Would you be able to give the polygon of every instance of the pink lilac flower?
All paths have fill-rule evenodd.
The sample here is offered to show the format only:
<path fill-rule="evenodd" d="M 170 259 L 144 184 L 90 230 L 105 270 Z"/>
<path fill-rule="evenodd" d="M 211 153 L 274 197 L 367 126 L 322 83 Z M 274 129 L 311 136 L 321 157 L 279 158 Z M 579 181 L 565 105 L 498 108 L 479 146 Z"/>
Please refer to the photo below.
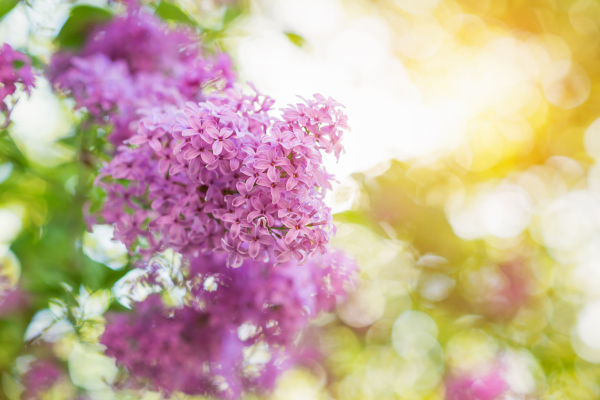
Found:
<path fill-rule="evenodd" d="M 306 269 L 291 262 L 278 266 L 246 259 L 242 268 L 223 268 L 226 256 L 211 254 L 192 259 L 186 269 L 186 276 L 180 287 L 185 288 L 184 306 L 171 308 L 164 305 L 157 294 L 135 305 L 135 313 L 109 316 L 109 322 L 100 341 L 107 347 L 106 353 L 127 369 L 132 379 L 142 385 L 149 382 L 153 389 L 170 393 L 177 391 L 192 395 L 209 395 L 224 398 L 238 398 L 243 391 L 263 392 L 271 389 L 278 375 L 294 363 L 295 355 L 302 352 L 295 345 L 297 337 L 307 326 L 309 320 L 321 312 L 333 311 L 337 302 L 344 298 L 348 285 L 352 285 L 356 265 L 341 252 L 330 252 L 324 257 L 310 261 Z M 159 282 L 151 276 L 165 276 L 159 272 L 161 267 L 151 262 L 146 269 L 149 276 L 146 281 Z"/>
<path fill-rule="evenodd" d="M 183 28 L 171 29 L 154 16 L 141 10 L 135 2 L 129 2 L 126 14 L 114 18 L 111 22 L 94 28 L 82 48 L 74 53 L 65 51 L 54 54 L 47 74 L 55 87 L 71 95 L 76 101 L 77 108 L 85 108 L 96 123 L 113 125 L 110 140 L 117 145 L 130 137 L 135 131 L 135 122 L 141 109 L 168 104 L 181 106 L 188 100 L 204 100 L 203 90 L 208 86 L 221 88 L 232 86 L 235 77 L 229 57 L 224 52 L 209 56 L 201 46 L 193 31 Z"/>
<path fill-rule="evenodd" d="M 29 298 L 26 292 L 18 287 L 13 289 L 3 290 L 0 289 L 0 317 L 13 313 L 22 309 L 26 307 L 29 302 Z M 2 280 L 0 277 L 0 281 Z"/>
<path fill-rule="evenodd" d="M 319 95 L 283 110 L 283 120 L 268 114 L 274 101 L 256 92 L 252 95 L 244 95 L 233 89 L 210 95 L 206 102 L 189 104 L 181 111 L 168 107 L 151 111 L 139 122 L 137 134 L 129 140 L 130 146 L 120 146 L 114 159 L 103 167 L 95 183 L 106 190 L 106 201 L 99 214 L 105 222 L 118 226 L 116 235 L 133 251 L 148 255 L 171 248 L 191 258 L 208 251 L 231 253 L 229 265 L 238 264 L 244 259 L 270 259 L 282 263 L 293 257 L 304 263 L 308 256 L 325 252 L 330 236 L 336 234 L 329 207 L 324 206 L 323 199 L 332 179 L 323 166 L 323 153 L 336 153 L 342 150 L 331 144 L 347 129 L 345 116 L 335 101 Z M 146 220 L 133 227 L 123 223 L 140 210 L 146 210 Z"/>
<path fill-rule="evenodd" d="M 20 380 L 25 390 L 24 391 L 21 398 L 25 400 L 40 400 L 44 398 L 45 391 L 46 392 L 61 378 L 65 376 L 62 370 L 52 362 L 43 360 L 37 360 L 32 363 L 27 371 Z"/>
<path fill-rule="evenodd" d="M 11 46 L 5 43 L 0 48 L 0 111 L 9 111 L 7 105 L 3 102 L 6 97 L 15 93 L 17 87 L 17 83 L 22 84 L 25 92 L 30 95 L 31 90 L 35 85 L 35 75 L 31 68 L 31 61 L 29 57 L 22 53 L 14 50 Z"/>
<path fill-rule="evenodd" d="M 446 387 L 446 400 L 494 400 L 498 399 L 509 389 L 502 375 L 502 370 L 496 367 L 484 374 L 468 374 L 452 375 L 446 379 L 445 385 Z"/>
<path fill-rule="evenodd" d="M 526 263 L 521 260 L 517 259 L 510 262 L 499 265 L 497 271 L 494 271 L 494 279 L 488 279 L 485 285 L 477 290 L 476 301 L 473 302 L 473 307 L 476 312 L 494 321 L 505 321 L 515 317 L 519 310 L 531 300 L 530 287 L 531 276 Z"/>

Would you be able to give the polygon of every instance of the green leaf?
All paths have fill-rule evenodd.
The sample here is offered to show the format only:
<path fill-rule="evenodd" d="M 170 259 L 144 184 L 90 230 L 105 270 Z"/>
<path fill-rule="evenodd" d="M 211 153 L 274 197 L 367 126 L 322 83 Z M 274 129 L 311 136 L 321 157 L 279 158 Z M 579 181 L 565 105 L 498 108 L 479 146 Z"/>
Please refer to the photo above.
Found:
<path fill-rule="evenodd" d="M 306 40 L 301 36 L 297 34 L 290 32 L 283 32 L 290 41 L 291 42 L 298 47 L 302 47 L 306 44 Z"/>
<path fill-rule="evenodd" d="M 197 26 L 197 23 L 183 11 L 174 3 L 163 0 L 159 4 L 155 10 L 155 14 L 159 16 L 163 20 L 179 22 L 193 26 Z"/>
<path fill-rule="evenodd" d="M 0 18 L 4 17 L 7 13 L 8 13 L 18 4 L 19 0 L 0 0 Z"/>
<path fill-rule="evenodd" d="M 223 17 L 223 27 L 227 26 L 234 20 L 242 14 L 242 9 L 238 7 L 233 7 L 227 9 Z"/>
<path fill-rule="evenodd" d="M 58 139 L 57 142 L 68 146 L 74 148 L 79 144 L 79 139 L 77 135 L 73 135 Z"/>
<path fill-rule="evenodd" d="M 25 65 L 25 62 L 24 62 L 20 60 L 14 60 L 13 63 L 13 69 L 17 70 L 18 69 L 19 69 Z"/>
<path fill-rule="evenodd" d="M 96 7 L 82 5 L 72 8 L 70 15 L 55 39 L 59 46 L 65 48 L 75 48 L 81 46 L 84 42 L 89 30 L 96 24 L 106 22 L 111 19 L 112 15 L 108 10 Z"/>
<path fill-rule="evenodd" d="M 29 58 L 30 56 L 31 64 L 33 67 L 41 70 L 44 69 L 46 65 L 39 57 L 28 54 Z"/>

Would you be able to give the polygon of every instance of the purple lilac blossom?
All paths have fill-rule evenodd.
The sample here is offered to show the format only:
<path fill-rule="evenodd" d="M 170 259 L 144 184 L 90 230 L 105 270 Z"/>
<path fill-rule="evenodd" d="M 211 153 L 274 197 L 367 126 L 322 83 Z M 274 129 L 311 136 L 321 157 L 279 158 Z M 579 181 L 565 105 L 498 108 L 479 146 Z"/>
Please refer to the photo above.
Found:
<path fill-rule="evenodd" d="M 32 363 L 26 373 L 23 375 L 21 379 L 24 390 L 21 398 L 25 400 L 36 400 L 44 398 L 44 393 L 50 389 L 56 382 L 58 380 L 64 376 L 64 374 L 61 369 L 51 362 L 43 360 L 37 360 Z"/>
<path fill-rule="evenodd" d="M 495 400 L 500 398 L 509 388 L 502 375 L 502 369 L 498 367 L 494 367 L 485 374 L 468 374 L 452 375 L 446 379 L 445 385 L 446 387 L 446 400 Z"/>
<path fill-rule="evenodd" d="M 488 286 L 481 290 L 481 296 L 475 304 L 476 311 L 481 314 L 493 320 L 508 320 L 514 317 L 522 307 L 526 305 L 531 299 L 530 290 L 528 283 L 526 264 L 520 260 L 516 260 L 512 262 L 499 265 L 499 271 L 493 285 Z"/>
<path fill-rule="evenodd" d="M 14 50 L 10 45 L 4 43 L 0 49 L 0 111 L 9 111 L 3 100 L 8 96 L 13 94 L 16 90 L 16 83 L 22 84 L 26 93 L 30 94 L 31 89 L 35 86 L 35 75 L 31 68 L 31 62 L 29 57 L 22 53 Z"/>
<path fill-rule="evenodd" d="M 343 150 L 341 139 L 343 131 L 348 129 L 347 118 L 334 100 L 320 95 L 282 110 L 282 118 L 271 117 L 268 112 L 275 101 L 259 94 L 244 95 L 233 89 L 210 95 L 208 101 L 199 104 L 189 103 L 183 111 L 172 109 L 147 110 L 147 117 L 140 120 L 137 134 L 128 141 L 129 146 L 120 146 L 113 160 L 103 167 L 96 181 L 108 194 L 100 213 L 105 222 L 116 226 L 115 236 L 132 250 L 147 255 L 170 248 L 190 257 L 209 251 L 228 253 L 227 265 L 237 267 L 246 259 L 287 261 L 292 257 L 302 264 L 311 255 L 324 254 L 331 235 L 336 234 L 330 209 L 322 202 L 332 179 L 323 166 L 322 152 L 334 153 L 337 158 Z"/>
<path fill-rule="evenodd" d="M 155 294 L 136 304 L 134 313 L 109 316 L 107 325 L 100 342 L 107 347 L 106 354 L 116 358 L 117 363 L 126 367 L 132 379 L 142 385 L 149 383 L 155 389 L 170 393 L 177 391 L 192 395 L 200 394 L 228 398 L 238 398 L 243 391 L 263 392 L 272 388 L 278 375 L 294 363 L 296 354 L 302 354 L 295 344 L 299 334 L 318 313 L 333 311 L 337 302 L 343 299 L 349 286 L 353 284 L 356 265 L 341 252 L 332 252 L 312 261 L 305 267 L 299 267 L 291 261 L 278 266 L 260 261 L 246 260 L 243 267 L 238 269 L 224 268 L 225 255 L 202 255 L 191 260 L 181 287 L 185 289 L 182 306 L 171 308 L 164 305 L 159 296 Z M 151 260 L 146 269 L 149 275 L 145 278 L 158 283 L 161 265 L 154 265 Z"/>
<path fill-rule="evenodd" d="M 0 289 L 0 317 L 13 313 L 22 309 L 27 306 L 29 302 L 29 298 L 26 292 L 21 289 L 22 288 L 17 287 L 12 289 L 4 290 Z"/>
<path fill-rule="evenodd" d="M 103 124 L 108 122 L 114 126 L 110 138 L 116 146 L 134 134 L 139 108 L 168 104 L 182 105 L 187 100 L 199 101 L 204 99 L 203 91 L 208 85 L 219 88 L 230 87 L 235 79 L 231 61 L 226 53 L 207 54 L 192 30 L 185 28 L 170 29 L 154 16 L 141 10 L 138 4 L 130 2 L 126 13 L 105 24 L 93 29 L 82 49 L 76 52 L 63 51 L 54 55 L 47 75 L 57 89 L 67 92 L 75 99 L 77 108 L 85 108 L 96 122 Z"/>

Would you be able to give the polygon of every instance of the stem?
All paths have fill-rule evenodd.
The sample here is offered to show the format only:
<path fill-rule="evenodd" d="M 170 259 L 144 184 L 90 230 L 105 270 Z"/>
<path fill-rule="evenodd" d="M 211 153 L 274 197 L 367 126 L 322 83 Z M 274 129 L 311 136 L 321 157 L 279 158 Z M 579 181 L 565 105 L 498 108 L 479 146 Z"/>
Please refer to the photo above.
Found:
<path fill-rule="evenodd" d="M 270 229 L 279 230 L 283 232 L 284 231 L 290 229 L 285 227 L 281 226 L 283 227 L 271 227 L 267 228 Z"/>
<path fill-rule="evenodd" d="M 85 230 L 85 225 L 83 217 L 83 207 L 86 200 L 89 189 L 88 182 L 93 164 L 87 151 L 87 133 L 84 128 L 77 133 L 79 136 L 79 143 L 77 156 L 78 164 L 78 179 L 73 200 L 73 208 L 74 212 L 70 225 L 71 237 L 73 238 L 74 252 L 74 265 L 78 271 L 83 272 L 84 261 L 83 246 L 83 233 Z"/>

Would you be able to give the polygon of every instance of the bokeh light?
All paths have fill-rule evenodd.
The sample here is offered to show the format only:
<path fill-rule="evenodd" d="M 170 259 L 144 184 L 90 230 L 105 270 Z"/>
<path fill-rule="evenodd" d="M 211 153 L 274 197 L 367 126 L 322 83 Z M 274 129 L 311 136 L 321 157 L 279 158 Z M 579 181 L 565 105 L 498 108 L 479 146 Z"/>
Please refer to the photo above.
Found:
<path fill-rule="evenodd" d="M 331 242 L 354 257 L 360 268 L 360 281 L 336 312 L 320 315 L 296 340 L 314 345 L 320 356 L 306 355 L 306 362 L 280 376 L 271 399 L 406 400 L 597 399 L 600 368 L 600 4 L 594 0 L 524 1 L 507 0 L 183 0 L 176 3 L 204 27 L 203 38 L 232 53 L 241 81 L 251 82 L 277 100 L 276 109 L 297 101 L 296 94 L 322 93 L 343 103 L 353 130 L 344 138 L 345 156 L 326 159 L 327 169 L 338 178 L 326 200 L 333 212 L 338 235 Z M 154 258 L 160 267 L 151 281 L 142 269 L 134 269 L 125 246 L 113 239 L 114 227 L 99 224 L 84 233 L 84 202 L 78 192 L 94 178 L 79 174 L 77 150 L 69 145 L 86 111 L 74 111 L 73 101 L 53 91 L 46 79 L 38 76 L 32 96 L 18 95 L 7 134 L 29 161 L 28 170 L 0 152 L 0 316 L 0 365 L 4 395 L 15 400 L 24 392 L 25 377 L 38 360 L 51 360 L 64 371 L 46 399 L 164 398 L 161 393 L 118 386 L 122 373 L 98 342 L 105 326 L 104 311 L 125 309 L 159 291 L 169 304 L 185 304 L 185 293 L 180 284 L 187 265 L 171 251 Z M 121 5 L 98 1 L 37 0 L 20 3 L 0 20 L 0 39 L 47 63 L 56 45 L 53 40 L 74 5 L 88 4 L 117 9 Z M 270 354 L 258 344 L 244 354 L 248 369 L 267 363 Z M 14 308 L 6 298 L 21 290 L 31 294 L 13 302 L 26 306 Z M 220 290 L 214 279 L 203 281 L 205 290 Z M 64 254 L 80 248 L 82 256 L 74 262 Z M 255 326 L 246 324 L 237 335 L 251 335 Z M 54 184 L 43 178 L 57 168 Z M 231 21 L 222 22 L 231 9 L 237 13 Z M 69 219 L 77 197 L 77 219 Z M 87 200 L 96 200 L 101 195 L 91 190 Z M 260 394 L 248 393 L 246 399 L 262 398 Z M 56 229 L 50 240 L 45 235 L 49 228 Z"/>

